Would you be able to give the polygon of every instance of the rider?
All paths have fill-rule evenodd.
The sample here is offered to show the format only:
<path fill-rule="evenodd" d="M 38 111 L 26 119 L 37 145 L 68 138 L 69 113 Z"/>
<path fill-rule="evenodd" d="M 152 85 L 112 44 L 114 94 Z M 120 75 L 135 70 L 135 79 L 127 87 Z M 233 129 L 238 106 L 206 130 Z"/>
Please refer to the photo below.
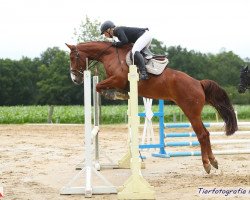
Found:
<path fill-rule="evenodd" d="M 107 37 L 112 39 L 114 35 L 115 36 L 119 39 L 119 42 L 113 42 L 112 45 L 116 47 L 120 47 L 126 44 L 130 43 L 134 43 L 132 50 L 132 55 L 134 59 L 135 64 L 138 65 L 140 73 L 140 78 L 141 80 L 145 80 L 149 79 L 146 69 L 144 59 L 141 53 L 140 53 L 142 49 L 147 48 L 150 46 L 152 39 L 148 28 L 127 27 L 123 26 L 118 26 L 116 27 L 112 21 L 105 21 L 101 26 L 101 34 L 103 34 Z"/>

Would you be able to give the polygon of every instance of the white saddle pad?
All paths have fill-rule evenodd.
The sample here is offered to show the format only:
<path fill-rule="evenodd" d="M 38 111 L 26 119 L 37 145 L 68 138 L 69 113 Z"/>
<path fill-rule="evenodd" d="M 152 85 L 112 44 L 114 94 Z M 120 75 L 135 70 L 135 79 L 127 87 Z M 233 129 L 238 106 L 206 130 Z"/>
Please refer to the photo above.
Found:
<path fill-rule="evenodd" d="M 146 66 L 147 72 L 155 75 L 160 75 L 163 71 L 169 62 L 167 58 L 166 58 L 163 60 L 162 61 L 153 59 L 152 57 L 146 64 Z M 126 56 L 126 62 L 128 65 L 132 65 L 133 63 L 131 59 L 130 58 L 130 52 L 128 52 Z"/>

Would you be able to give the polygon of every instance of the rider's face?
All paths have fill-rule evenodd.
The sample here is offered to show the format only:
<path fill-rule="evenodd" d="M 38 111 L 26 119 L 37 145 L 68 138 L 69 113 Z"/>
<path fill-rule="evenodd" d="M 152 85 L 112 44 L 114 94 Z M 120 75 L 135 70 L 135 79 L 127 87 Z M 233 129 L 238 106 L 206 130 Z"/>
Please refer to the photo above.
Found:
<path fill-rule="evenodd" d="M 111 32 L 112 32 L 109 28 L 108 30 L 104 32 L 105 37 L 112 38 L 113 38 L 113 36 Z"/>

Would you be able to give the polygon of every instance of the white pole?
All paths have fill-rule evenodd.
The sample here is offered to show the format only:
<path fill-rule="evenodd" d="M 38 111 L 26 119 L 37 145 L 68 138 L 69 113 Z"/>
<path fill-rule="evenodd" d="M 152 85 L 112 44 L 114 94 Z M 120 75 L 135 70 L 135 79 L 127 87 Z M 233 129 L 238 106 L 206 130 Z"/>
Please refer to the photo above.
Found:
<path fill-rule="evenodd" d="M 91 140 L 91 132 L 92 130 L 91 119 L 91 76 L 90 71 L 84 71 L 84 103 L 85 123 L 85 157 L 86 175 L 86 179 L 85 196 L 87 197 L 91 197 L 92 195 L 91 178 L 92 160 L 91 153 L 92 155 Z"/>
<path fill-rule="evenodd" d="M 95 141 L 95 166 L 97 170 L 100 170 L 99 155 L 99 140 L 98 135 L 99 131 L 100 117 L 100 106 L 99 97 L 99 93 L 96 92 L 96 85 L 97 85 L 99 81 L 99 77 L 98 76 L 94 76 L 93 79 L 93 96 L 94 114 L 94 128 L 96 131 L 94 136 L 93 134 Z"/>

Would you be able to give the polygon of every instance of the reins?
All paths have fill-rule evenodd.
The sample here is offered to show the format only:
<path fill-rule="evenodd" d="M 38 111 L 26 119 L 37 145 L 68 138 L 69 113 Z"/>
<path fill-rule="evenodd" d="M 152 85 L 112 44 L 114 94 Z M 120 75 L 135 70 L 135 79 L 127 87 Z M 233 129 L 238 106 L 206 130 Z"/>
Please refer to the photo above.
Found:
<path fill-rule="evenodd" d="M 112 46 L 112 44 L 110 45 L 103 50 L 92 59 L 91 60 L 89 64 L 88 70 L 89 69 L 90 69 L 96 65 L 99 61 L 95 60 L 97 59 L 107 50 Z"/>
<path fill-rule="evenodd" d="M 115 46 L 116 50 L 116 51 L 118 58 L 119 63 L 121 64 L 121 61 L 119 55 L 118 48 L 116 47 Z"/>
<path fill-rule="evenodd" d="M 111 44 L 100 52 L 92 59 L 91 60 L 88 65 L 88 68 L 89 70 L 95 66 L 96 66 L 97 62 L 98 63 L 100 62 L 96 60 L 99 58 L 100 58 L 100 56 L 102 56 L 105 51 L 107 51 L 111 46 L 112 48 L 112 44 Z M 78 59 L 79 59 L 84 62 L 83 57 L 82 59 L 80 55 L 77 46 L 75 50 L 76 54 L 77 63 L 78 65 Z M 76 70 L 76 69 L 70 71 L 76 71 L 82 75 L 83 75 L 83 67 L 79 66 L 80 70 Z M 116 52 L 118 56 L 119 63 L 121 63 L 117 47 L 116 48 Z M 97 73 L 97 68 L 96 71 L 95 73 Z"/>

